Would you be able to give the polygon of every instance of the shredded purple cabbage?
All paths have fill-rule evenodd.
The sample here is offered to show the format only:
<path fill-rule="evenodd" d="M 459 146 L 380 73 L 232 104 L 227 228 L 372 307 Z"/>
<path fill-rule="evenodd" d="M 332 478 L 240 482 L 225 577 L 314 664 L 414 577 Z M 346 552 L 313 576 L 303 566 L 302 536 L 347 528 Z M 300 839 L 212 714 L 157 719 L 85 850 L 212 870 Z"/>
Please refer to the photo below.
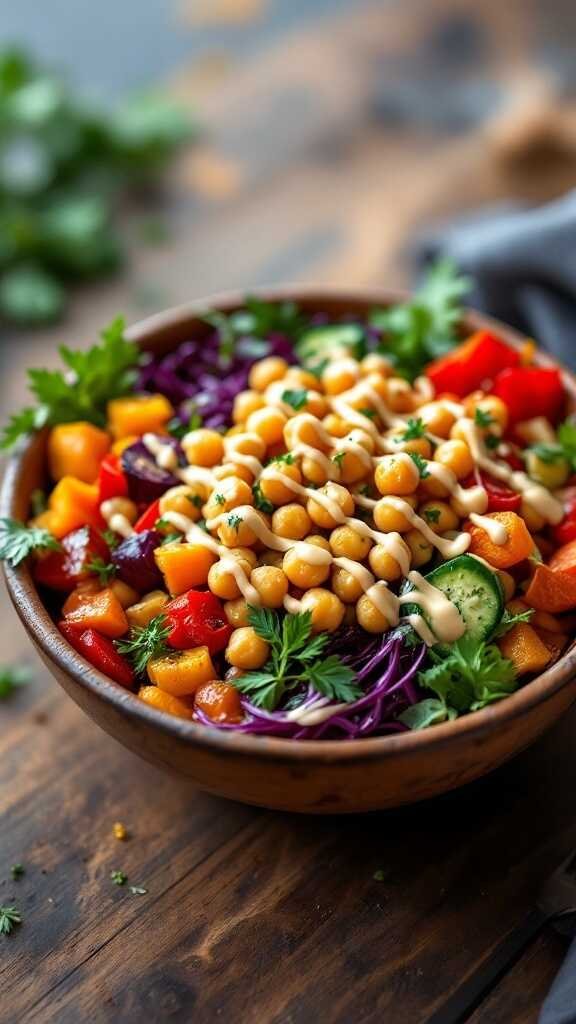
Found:
<path fill-rule="evenodd" d="M 243 697 L 241 701 L 245 717 L 240 723 L 216 723 L 199 709 L 195 708 L 195 718 L 205 725 L 236 732 L 275 736 L 293 739 L 355 739 L 367 736 L 406 731 L 406 727 L 396 718 L 407 707 L 420 699 L 416 684 L 416 675 L 426 653 L 424 644 L 417 649 L 405 645 L 402 637 L 397 635 L 366 639 L 366 634 L 353 626 L 338 633 L 328 648 L 326 653 L 339 655 L 342 661 L 357 672 L 356 682 L 364 688 L 364 694 L 344 708 L 335 706 L 337 702 L 322 698 L 310 687 L 303 692 L 299 710 L 335 705 L 334 715 L 319 724 L 304 726 L 291 719 L 289 708 L 268 712 L 255 706 Z"/>
<path fill-rule="evenodd" d="M 233 402 L 236 395 L 247 387 L 249 371 L 254 362 L 268 355 L 280 355 L 292 364 L 295 360 L 291 341 L 285 335 L 271 334 L 266 341 L 250 338 L 241 338 L 236 342 L 233 357 L 220 355 L 220 335 L 215 331 L 206 337 L 184 342 L 174 351 L 162 357 L 154 357 L 140 369 L 137 390 L 163 394 L 171 401 L 183 423 L 188 423 L 192 413 L 198 413 L 204 426 L 214 429 L 231 424 Z"/>

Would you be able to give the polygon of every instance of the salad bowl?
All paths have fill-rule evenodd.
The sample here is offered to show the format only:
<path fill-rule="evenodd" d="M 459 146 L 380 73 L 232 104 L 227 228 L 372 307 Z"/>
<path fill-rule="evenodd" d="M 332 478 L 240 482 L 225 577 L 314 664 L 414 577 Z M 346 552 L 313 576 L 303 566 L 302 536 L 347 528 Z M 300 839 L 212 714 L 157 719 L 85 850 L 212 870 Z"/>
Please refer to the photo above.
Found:
<path fill-rule="evenodd" d="M 40 596 L 27 561 L 15 567 L 4 565 L 5 577 L 12 602 L 42 660 L 71 698 L 102 728 L 129 749 L 155 765 L 214 794 L 254 805 L 312 814 L 364 812 L 424 800 L 463 785 L 494 769 L 531 744 L 565 712 L 576 697 L 576 647 L 573 643 L 553 665 L 504 700 L 432 728 L 357 739 L 303 739 L 296 742 L 285 738 L 222 730 L 163 714 L 83 660 L 66 642 Z M 28 519 L 32 492 L 46 486 L 47 430 L 36 433 L 8 463 L 1 496 L 1 515 L 19 520 Z M 404 298 L 382 290 L 349 291 L 295 287 L 258 293 L 267 301 L 295 301 L 304 312 L 327 314 L 335 319 L 349 314 L 362 319 L 374 306 L 385 307 Z M 208 331 L 202 318 L 207 302 L 187 304 L 149 318 L 131 327 L 125 335 L 154 356 L 167 353 L 191 337 Z M 517 349 L 525 340 L 509 327 L 473 312 L 464 314 L 464 332 L 488 329 Z M 226 314 L 243 308 L 241 295 L 212 298 L 210 308 Z M 571 404 L 576 396 L 576 380 L 565 370 L 562 377 Z M 553 365 L 543 352 L 536 355 L 537 365 Z"/>

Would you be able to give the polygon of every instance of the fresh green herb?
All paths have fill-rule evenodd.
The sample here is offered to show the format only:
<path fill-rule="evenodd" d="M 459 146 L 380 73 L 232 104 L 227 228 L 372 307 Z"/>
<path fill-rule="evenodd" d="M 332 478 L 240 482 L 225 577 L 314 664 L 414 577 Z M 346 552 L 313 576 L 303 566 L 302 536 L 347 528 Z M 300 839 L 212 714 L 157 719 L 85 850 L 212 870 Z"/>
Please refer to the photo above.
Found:
<path fill-rule="evenodd" d="M 36 489 L 32 491 L 30 498 L 30 505 L 32 516 L 36 517 L 42 514 L 47 508 L 47 497 L 44 491 L 40 489 Z"/>
<path fill-rule="evenodd" d="M 22 923 L 22 916 L 15 906 L 0 906 L 0 935 L 8 935 L 13 931 L 14 927 Z"/>
<path fill-rule="evenodd" d="M 215 495 L 214 493 L 214 500 L 216 504 L 221 505 L 225 504 L 226 500 L 225 496 L 224 495 L 220 493 L 216 493 Z"/>
<path fill-rule="evenodd" d="M 374 881 L 381 882 L 385 881 L 390 872 L 383 869 L 378 869 L 373 873 L 373 877 Z"/>
<path fill-rule="evenodd" d="M 117 570 L 116 564 L 111 563 L 106 563 L 101 557 L 95 557 L 86 564 L 87 571 L 96 576 L 100 584 L 105 587 L 115 577 Z"/>
<path fill-rule="evenodd" d="M 426 436 L 426 431 L 425 426 L 421 418 L 409 418 L 407 421 L 406 428 L 399 436 L 402 441 L 407 441 L 424 437 Z"/>
<path fill-rule="evenodd" d="M 233 513 L 228 516 L 227 521 L 228 526 L 233 529 L 237 532 L 239 528 L 243 521 L 243 517 L 234 513 Z"/>
<path fill-rule="evenodd" d="M 262 491 L 260 482 L 256 482 L 252 487 L 252 491 L 254 498 L 254 504 L 257 509 L 267 514 L 271 515 L 274 511 L 274 505 L 267 499 L 265 497 Z"/>
<path fill-rule="evenodd" d="M 517 613 L 512 613 L 506 609 L 499 624 L 493 632 L 491 639 L 494 640 L 506 634 L 511 628 L 520 623 L 529 623 L 535 610 L 529 608 L 525 611 Z"/>
<path fill-rule="evenodd" d="M 251 356 L 256 359 L 267 355 L 270 347 L 267 339 L 271 334 L 279 333 L 296 340 L 306 323 L 296 304 L 291 302 L 269 303 L 248 295 L 243 309 L 229 315 L 214 311 L 208 311 L 202 318 L 219 333 L 219 355 L 223 364 L 227 365 L 237 349 L 244 356 Z"/>
<path fill-rule="evenodd" d="M 346 451 L 341 451 L 336 453 L 332 456 L 332 460 L 341 470 L 343 461 L 346 455 Z"/>
<path fill-rule="evenodd" d="M 202 418 L 198 412 L 192 409 L 187 423 L 183 423 L 177 416 L 169 421 L 167 428 L 171 436 L 181 440 L 189 432 L 201 428 L 203 424 Z"/>
<path fill-rule="evenodd" d="M 39 404 L 26 409 L 12 417 L 3 433 L 0 448 L 7 448 L 14 444 L 20 437 L 44 426 L 81 420 L 86 420 L 103 427 L 106 422 L 106 407 L 109 400 L 130 393 L 136 378 L 136 368 L 140 359 L 139 350 L 135 343 L 127 341 L 124 336 L 124 320 L 118 316 L 101 334 L 102 342 L 86 351 L 73 351 L 64 346 L 60 347 L 60 355 L 67 369 L 60 370 L 33 369 L 28 371 L 29 388 Z"/>
<path fill-rule="evenodd" d="M 419 674 L 419 682 L 422 687 L 432 690 L 436 696 L 409 708 L 399 716 L 399 720 L 413 729 L 420 729 L 440 721 L 450 720 L 461 714 L 481 709 L 493 702 L 509 696 L 517 687 L 516 671 L 512 662 L 503 657 L 496 644 L 476 640 L 466 635 L 448 648 L 440 645 L 430 648 L 429 655 L 432 665 Z"/>
<path fill-rule="evenodd" d="M 425 520 L 429 523 L 438 523 L 441 514 L 441 510 L 437 508 L 426 508 L 423 513 Z"/>
<path fill-rule="evenodd" d="M 0 700 L 5 700 L 11 697 L 18 688 L 29 683 L 31 679 L 31 672 L 29 668 L 25 666 L 6 666 L 0 669 Z"/>
<path fill-rule="evenodd" d="M 12 879 L 16 881 L 22 878 L 25 873 L 25 867 L 20 863 L 16 863 L 11 866 L 10 870 Z"/>
<path fill-rule="evenodd" d="M 377 414 L 376 410 L 366 407 L 367 408 L 362 408 L 357 411 L 371 420 L 374 420 Z"/>
<path fill-rule="evenodd" d="M 179 542 L 182 540 L 182 534 L 176 532 L 172 532 L 165 535 L 161 542 L 161 546 L 164 546 Z"/>
<path fill-rule="evenodd" d="M 358 488 L 358 492 L 359 494 L 367 497 L 370 496 L 370 485 L 366 483 L 364 483 Z"/>
<path fill-rule="evenodd" d="M 143 674 L 150 659 L 172 652 L 166 642 L 171 629 L 164 615 L 160 614 L 151 619 L 147 625 L 140 627 L 132 627 L 127 638 L 115 641 L 118 652 L 129 658 L 133 665 L 135 671 L 138 675 Z"/>
<path fill-rule="evenodd" d="M 487 428 L 495 422 L 495 418 L 488 412 L 478 407 L 475 409 L 474 420 L 475 424 L 481 428 Z"/>
<path fill-rule="evenodd" d="M 306 404 L 308 400 L 308 391 L 305 389 L 285 389 L 282 393 L 281 397 L 282 401 L 288 404 L 296 411 L 302 409 Z"/>
<path fill-rule="evenodd" d="M 547 464 L 553 464 L 563 460 L 567 462 L 572 470 L 576 470 L 576 422 L 569 418 L 559 426 L 557 432 L 557 440 L 553 443 L 540 443 L 533 445 L 527 450 L 526 454 L 532 453 L 537 456 L 539 460 Z"/>
<path fill-rule="evenodd" d="M 427 467 L 427 460 L 425 459 L 417 452 L 411 451 L 407 453 L 415 464 L 418 470 L 421 479 L 425 479 L 431 475 Z"/>
<path fill-rule="evenodd" d="M 484 443 L 486 447 L 490 450 L 494 450 L 498 448 L 501 443 L 501 437 L 497 435 L 489 433 L 484 438 Z"/>
<path fill-rule="evenodd" d="M 160 517 L 155 521 L 154 528 L 155 530 L 160 531 L 168 529 L 172 529 L 172 525 L 166 518 Z"/>
<path fill-rule="evenodd" d="M 13 567 L 17 566 L 33 552 L 48 550 L 56 551 L 61 550 L 61 545 L 48 530 L 38 527 L 29 527 L 19 521 L 9 518 L 1 518 L 0 523 L 0 560 L 6 561 Z"/>
<path fill-rule="evenodd" d="M 554 464 L 561 461 L 565 461 L 566 457 L 564 449 L 560 444 L 546 443 L 539 443 L 529 447 L 526 451 L 526 454 L 532 453 L 542 462 L 546 464 Z"/>
<path fill-rule="evenodd" d="M 350 702 L 360 696 L 362 691 L 354 682 L 354 673 L 334 655 L 322 658 L 322 653 L 329 639 L 328 634 L 312 635 L 310 612 L 287 615 L 281 620 L 273 610 L 249 607 L 249 622 L 259 636 L 270 645 L 270 659 L 262 669 L 246 673 L 234 680 L 234 684 L 241 692 L 246 693 L 255 705 L 272 711 L 277 707 L 283 696 L 302 684 L 311 684 L 318 693 L 335 700 Z"/>
<path fill-rule="evenodd" d="M 146 888 L 139 886 L 129 886 L 129 890 L 132 895 L 144 895 L 148 893 L 148 891 Z"/>
<path fill-rule="evenodd" d="M 110 872 L 110 878 L 115 885 L 121 886 L 125 885 L 128 879 L 127 875 L 124 871 L 120 870 L 114 870 Z"/>
<path fill-rule="evenodd" d="M 100 530 L 100 534 L 110 550 L 114 550 L 119 545 L 120 541 L 118 535 L 114 533 L 111 529 L 105 529 L 101 531 Z"/>
<path fill-rule="evenodd" d="M 317 379 L 321 379 L 323 374 L 330 362 L 330 358 L 325 358 L 312 365 L 308 363 L 306 365 L 306 370 L 314 375 Z M 358 410 L 366 414 L 366 410 Z"/>
<path fill-rule="evenodd" d="M 201 496 L 198 493 L 193 495 L 187 495 L 188 499 L 195 508 L 200 509 L 204 503 Z"/>
<path fill-rule="evenodd" d="M 292 465 L 295 460 L 293 453 L 289 452 L 284 453 L 276 455 L 271 457 L 268 462 L 268 465 L 276 463 L 283 463 L 288 465 Z"/>
<path fill-rule="evenodd" d="M 469 280 L 459 275 L 454 265 L 448 259 L 436 263 L 429 272 L 424 283 L 411 301 L 385 309 L 376 309 L 371 315 L 370 324 L 382 332 L 381 350 L 390 358 L 399 374 L 411 380 L 420 374 L 428 362 L 452 349 L 457 343 L 457 327 L 462 315 L 460 303 L 463 296 L 469 289 Z"/>

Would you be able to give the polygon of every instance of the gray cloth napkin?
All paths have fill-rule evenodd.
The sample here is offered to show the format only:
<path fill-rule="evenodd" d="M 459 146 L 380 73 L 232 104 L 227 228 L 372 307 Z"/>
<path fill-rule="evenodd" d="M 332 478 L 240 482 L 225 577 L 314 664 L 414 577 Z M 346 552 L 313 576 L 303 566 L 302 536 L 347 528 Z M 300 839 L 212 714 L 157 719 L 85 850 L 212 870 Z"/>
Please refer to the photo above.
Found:
<path fill-rule="evenodd" d="M 418 240 L 415 253 L 417 265 L 421 270 L 437 256 L 447 256 L 474 279 L 473 290 L 467 300 L 469 305 L 501 319 L 526 333 L 568 366 L 576 369 L 576 190 L 542 207 L 529 209 L 510 203 L 493 206 L 432 230 Z"/>
<path fill-rule="evenodd" d="M 418 269 L 423 270 L 429 262 L 440 256 L 451 258 L 460 270 L 470 275 L 473 281 L 473 289 L 467 300 L 469 305 L 488 313 L 516 327 L 534 339 L 562 362 L 576 370 L 576 190 L 543 207 L 529 209 L 510 203 L 491 207 L 432 230 L 417 242 L 415 253 Z M 542 1009 L 538 1024 L 576 1024 L 576 943 L 575 939 Z"/>

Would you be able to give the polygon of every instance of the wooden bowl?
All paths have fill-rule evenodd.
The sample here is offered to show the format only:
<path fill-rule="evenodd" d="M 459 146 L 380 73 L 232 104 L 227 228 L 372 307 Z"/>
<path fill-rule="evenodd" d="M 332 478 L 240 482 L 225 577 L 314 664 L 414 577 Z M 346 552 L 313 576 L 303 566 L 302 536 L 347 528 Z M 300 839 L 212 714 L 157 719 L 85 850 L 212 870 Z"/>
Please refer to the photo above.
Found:
<path fill-rule="evenodd" d="M 157 712 L 92 667 L 68 645 L 55 626 L 38 593 L 26 564 L 15 569 L 5 566 L 5 576 L 12 601 L 43 661 L 75 702 L 106 731 L 143 758 L 215 794 L 266 807 L 308 813 L 359 812 L 392 807 L 425 799 L 462 785 L 489 772 L 525 748 L 566 711 L 575 698 L 576 644 L 553 666 L 510 697 L 483 710 L 425 731 L 351 741 L 297 741 L 222 732 Z M 242 297 L 235 295 L 183 306 L 149 318 L 127 332 L 146 350 L 162 354 L 207 327 L 197 318 L 208 306 L 227 312 L 242 306 Z M 1 515 L 27 519 L 31 492 L 46 485 L 45 462 L 46 435 L 36 435 L 8 465 L 0 500 Z M 388 305 L 400 297 L 380 290 L 348 292 L 296 288 L 262 292 L 263 299 L 295 299 L 306 311 L 324 311 L 336 316 L 347 313 L 362 316 L 375 305 Z M 465 319 L 465 329 L 492 328 L 514 346 L 522 340 L 513 330 L 472 312 Z M 576 378 L 565 374 L 572 398 L 576 398 Z M 544 354 L 539 361 L 551 363 Z"/>

